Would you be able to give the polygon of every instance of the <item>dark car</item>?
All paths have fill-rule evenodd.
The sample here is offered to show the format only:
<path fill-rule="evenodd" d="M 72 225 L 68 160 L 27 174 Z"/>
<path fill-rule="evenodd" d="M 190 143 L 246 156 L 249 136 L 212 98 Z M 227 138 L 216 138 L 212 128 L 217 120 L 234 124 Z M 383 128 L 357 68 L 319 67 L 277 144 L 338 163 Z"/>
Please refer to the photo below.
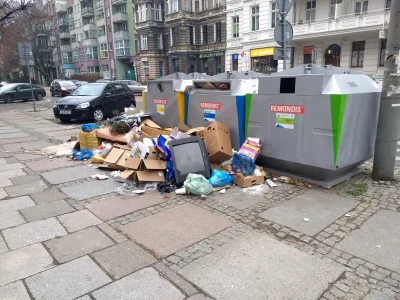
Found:
<path fill-rule="evenodd" d="M 57 95 L 61 97 L 66 96 L 68 96 L 71 92 L 77 88 L 77 87 L 72 81 L 66 80 L 55 80 L 51 83 L 50 90 L 51 96 L 55 96 Z"/>
<path fill-rule="evenodd" d="M 70 80 L 78 87 L 84 84 L 86 84 L 89 82 L 85 81 L 75 80 Z"/>
<path fill-rule="evenodd" d="M 125 84 L 131 89 L 133 93 L 137 94 L 141 94 L 146 88 L 146 86 L 144 86 L 133 80 L 115 80 L 112 82 L 117 83 L 121 83 Z"/>
<path fill-rule="evenodd" d="M 83 85 L 72 92 L 70 96 L 64 98 L 55 103 L 53 110 L 55 117 L 62 121 L 77 120 L 88 120 L 101 121 L 106 117 L 112 115 L 114 111 L 123 112 L 126 107 L 136 107 L 136 103 L 135 96 L 127 86 L 123 84 L 105 83 L 89 83 L 84 85 Z"/>
<path fill-rule="evenodd" d="M 33 85 L 31 90 L 31 84 L 27 83 L 16 83 L 14 84 L 8 84 L 4 86 L 0 87 L 0 100 L 1 100 L 7 103 L 13 102 L 15 100 L 20 100 L 27 101 L 32 99 L 32 88 L 33 90 L 33 97 L 37 100 L 42 100 L 46 95 L 45 89 L 37 85 Z"/>

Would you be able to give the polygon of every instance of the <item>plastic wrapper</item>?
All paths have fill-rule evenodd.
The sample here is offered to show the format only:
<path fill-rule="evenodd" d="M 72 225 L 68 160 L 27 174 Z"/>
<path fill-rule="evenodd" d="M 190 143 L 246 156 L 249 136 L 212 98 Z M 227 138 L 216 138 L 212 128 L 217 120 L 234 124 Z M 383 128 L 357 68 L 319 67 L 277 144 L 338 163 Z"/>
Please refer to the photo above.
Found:
<path fill-rule="evenodd" d="M 99 126 L 97 124 L 93 123 L 89 123 L 85 124 L 82 124 L 82 131 L 86 132 L 90 132 L 94 130 L 99 128 Z"/>
<path fill-rule="evenodd" d="M 94 156 L 93 154 L 92 162 L 96 164 L 102 164 L 104 163 L 104 159 L 102 155 L 100 154 L 95 154 Z"/>
<path fill-rule="evenodd" d="M 175 180 L 173 178 L 172 180 L 168 180 L 164 182 L 161 182 L 157 184 L 157 188 L 160 193 L 170 193 L 176 190 Z"/>
<path fill-rule="evenodd" d="M 105 143 L 105 146 L 101 153 L 102 156 L 105 157 L 111 149 L 112 148 L 112 144 L 111 143 L 107 143 L 106 145 Z"/>
<path fill-rule="evenodd" d="M 231 162 L 232 170 L 236 173 L 241 173 L 245 176 L 249 176 L 253 174 L 256 167 L 252 159 L 249 157 L 245 155 L 241 154 L 237 152 L 234 152 Z"/>
<path fill-rule="evenodd" d="M 83 149 L 79 151 L 73 153 L 73 159 L 77 160 L 78 161 L 88 160 L 88 159 L 92 158 L 93 154 L 93 152 L 91 150 L 87 149 Z"/>
<path fill-rule="evenodd" d="M 214 187 L 222 187 L 231 184 L 233 180 L 232 179 L 231 175 L 228 174 L 228 173 L 215 169 L 212 172 L 211 176 L 208 180 L 209 183 Z"/>
<path fill-rule="evenodd" d="M 168 162 L 167 160 L 166 169 L 167 167 L 166 172 L 166 180 L 170 180 L 175 178 L 175 176 L 173 162 L 169 160 Z"/>
<path fill-rule="evenodd" d="M 155 143 L 155 144 L 164 155 L 169 162 L 171 159 L 171 154 L 170 150 L 166 144 L 167 140 L 163 135 L 160 135 L 157 139 L 153 139 L 153 143 Z"/>
<path fill-rule="evenodd" d="M 138 129 L 137 126 L 134 126 L 129 132 L 124 135 L 124 139 L 128 145 L 132 140 L 133 140 L 134 136 Z"/>
<path fill-rule="evenodd" d="M 187 178 L 184 183 L 185 188 L 190 192 L 190 194 L 196 195 L 198 196 L 207 195 L 213 192 L 213 187 L 203 175 L 195 174 L 189 173 L 191 174 L 188 174 Z"/>

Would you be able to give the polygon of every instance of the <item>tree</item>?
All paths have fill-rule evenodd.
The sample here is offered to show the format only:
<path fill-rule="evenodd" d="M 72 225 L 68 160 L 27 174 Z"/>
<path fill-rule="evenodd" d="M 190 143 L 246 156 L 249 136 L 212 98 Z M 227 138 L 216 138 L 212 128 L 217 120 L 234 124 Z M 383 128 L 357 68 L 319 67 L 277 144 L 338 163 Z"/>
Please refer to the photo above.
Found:
<path fill-rule="evenodd" d="M 18 0 L 20 1 L 12 0 L 0 0 L 0 30 L 5 26 L 11 22 L 16 18 L 17 18 L 25 11 L 32 7 L 32 0 Z"/>

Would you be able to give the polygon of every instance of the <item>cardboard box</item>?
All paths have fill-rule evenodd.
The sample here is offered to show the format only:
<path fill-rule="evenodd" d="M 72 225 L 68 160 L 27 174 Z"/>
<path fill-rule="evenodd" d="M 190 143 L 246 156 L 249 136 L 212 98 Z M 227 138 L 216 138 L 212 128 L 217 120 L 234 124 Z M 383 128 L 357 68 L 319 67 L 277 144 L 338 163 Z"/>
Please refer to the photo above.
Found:
<path fill-rule="evenodd" d="M 120 178 L 126 180 L 130 180 L 134 181 L 135 179 L 135 171 L 133 170 L 126 170 L 124 171 L 120 174 Z"/>
<path fill-rule="evenodd" d="M 166 161 L 159 160 L 155 160 L 145 159 L 143 160 L 142 160 L 144 168 L 144 170 L 152 171 L 159 170 L 165 170 L 166 168 Z"/>
<path fill-rule="evenodd" d="M 233 181 L 234 183 L 239 186 L 245 188 L 250 187 L 256 185 L 263 184 L 264 182 L 264 176 L 257 175 L 245 176 L 242 174 L 237 174 L 233 176 L 232 175 Z"/>
<path fill-rule="evenodd" d="M 135 181 L 138 182 L 164 182 L 165 180 L 165 176 L 163 171 L 149 171 L 146 170 L 142 171 L 136 171 L 135 174 Z"/>
<path fill-rule="evenodd" d="M 189 126 L 184 123 L 180 122 L 177 127 L 178 130 L 184 133 L 185 133 L 191 129 Z"/>
<path fill-rule="evenodd" d="M 141 122 L 141 126 L 147 126 L 149 127 L 161 129 L 162 128 L 151 120 L 149 119 L 147 119 Z"/>
<path fill-rule="evenodd" d="M 101 141 L 97 136 L 96 131 L 89 132 L 85 132 L 81 131 L 79 134 L 79 137 L 80 149 L 96 149 L 101 145 Z"/>
<path fill-rule="evenodd" d="M 125 158 L 124 165 L 123 165 L 125 169 L 135 170 L 137 171 L 142 169 L 143 168 L 142 159 L 138 158 L 135 158 L 130 156 Z"/>
<path fill-rule="evenodd" d="M 126 144 L 126 140 L 124 138 L 125 134 L 120 134 L 112 135 L 110 132 L 110 131 L 109 127 L 103 127 L 105 128 L 98 129 L 96 132 L 97 137 L 103 139 L 107 140 L 121 143 Z"/>
<path fill-rule="evenodd" d="M 157 160 L 159 157 L 159 151 L 157 147 L 153 146 L 147 148 L 149 148 L 149 154 L 147 158 L 147 159 L 152 160 Z"/>
<path fill-rule="evenodd" d="M 206 130 L 204 135 L 204 139 L 207 151 L 211 162 L 215 163 L 220 164 L 228 160 L 232 157 L 232 144 L 231 144 L 229 128 L 225 125 L 219 122 L 214 122 L 208 126 Z"/>
<path fill-rule="evenodd" d="M 149 147 L 145 146 L 142 142 L 134 142 L 132 145 L 132 150 L 130 154 L 130 156 L 138 158 L 145 159 L 148 157 L 149 153 Z"/>
<path fill-rule="evenodd" d="M 123 170 L 125 169 L 124 165 L 124 161 L 126 157 L 129 157 L 130 153 L 130 147 L 121 145 L 115 144 L 111 150 L 110 150 L 105 158 L 105 163 L 108 167 L 112 169 Z"/>
<path fill-rule="evenodd" d="M 246 139 L 242 146 L 240 148 L 238 152 L 245 155 L 249 157 L 255 162 L 255 161 L 260 153 L 261 148 L 261 144 L 253 141 L 250 139 Z"/>
<path fill-rule="evenodd" d="M 193 128 L 187 131 L 186 134 L 194 136 L 201 136 L 199 137 L 204 138 L 204 135 L 207 128 L 205 127 L 195 127 L 197 128 Z"/>
<path fill-rule="evenodd" d="M 151 139 L 151 137 L 139 129 L 134 135 L 133 140 L 134 141 L 143 142 L 144 139 L 147 138 Z"/>

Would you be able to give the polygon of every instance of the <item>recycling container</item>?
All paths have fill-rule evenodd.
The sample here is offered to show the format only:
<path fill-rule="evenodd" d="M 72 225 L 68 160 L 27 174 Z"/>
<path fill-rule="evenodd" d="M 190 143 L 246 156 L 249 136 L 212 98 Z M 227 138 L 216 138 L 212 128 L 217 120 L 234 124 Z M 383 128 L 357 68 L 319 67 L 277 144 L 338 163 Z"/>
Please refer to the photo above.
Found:
<path fill-rule="evenodd" d="M 380 102 L 380 88 L 370 77 L 361 73 L 354 73 L 344 69 L 330 66 L 323 67 L 311 66 L 300 66 L 295 68 L 269 76 L 259 77 L 258 93 L 246 95 L 245 130 L 245 135 L 249 137 L 260 137 L 262 145 L 261 153 L 258 162 L 267 167 L 271 171 L 296 178 L 328 188 L 343 181 L 360 172 L 358 167 L 367 160 L 373 157 Z"/>

